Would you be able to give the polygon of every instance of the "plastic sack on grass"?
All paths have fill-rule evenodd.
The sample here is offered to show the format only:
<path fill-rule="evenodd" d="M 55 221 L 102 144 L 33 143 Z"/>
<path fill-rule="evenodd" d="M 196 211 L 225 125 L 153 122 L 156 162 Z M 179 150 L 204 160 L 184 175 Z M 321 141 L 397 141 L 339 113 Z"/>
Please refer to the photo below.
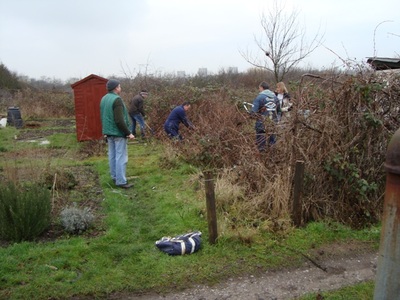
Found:
<path fill-rule="evenodd" d="M 0 128 L 5 128 L 7 124 L 7 118 L 1 118 L 0 121 Z"/>
<path fill-rule="evenodd" d="M 185 234 L 172 237 L 163 237 L 155 243 L 156 247 L 160 250 L 170 255 L 180 255 L 191 254 L 199 250 L 201 245 L 201 232 L 197 231 Z"/>

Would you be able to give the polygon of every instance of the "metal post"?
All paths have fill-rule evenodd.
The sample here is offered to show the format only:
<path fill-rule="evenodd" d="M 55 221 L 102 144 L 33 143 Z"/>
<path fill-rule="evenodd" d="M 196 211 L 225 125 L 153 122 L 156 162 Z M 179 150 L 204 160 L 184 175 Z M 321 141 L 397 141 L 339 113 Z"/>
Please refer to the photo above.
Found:
<path fill-rule="evenodd" d="M 207 215 L 209 234 L 209 240 L 210 244 L 215 244 L 218 236 L 217 229 L 217 219 L 216 215 L 215 196 L 212 172 L 208 171 L 206 171 L 205 173 L 204 171 L 205 181 L 206 201 Z"/>
<path fill-rule="evenodd" d="M 400 261 L 400 175 L 400 129 L 398 129 L 389 143 L 386 158 L 385 167 L 387 172 L 386 177 L 385 195 L 384 202 L 382 227 L 380 240 L 380 244 L 377 273 L 375 284 L 374 296 L 374 300 L 387 300 L 400 299 L 400 269 L 399 265 Z"/>

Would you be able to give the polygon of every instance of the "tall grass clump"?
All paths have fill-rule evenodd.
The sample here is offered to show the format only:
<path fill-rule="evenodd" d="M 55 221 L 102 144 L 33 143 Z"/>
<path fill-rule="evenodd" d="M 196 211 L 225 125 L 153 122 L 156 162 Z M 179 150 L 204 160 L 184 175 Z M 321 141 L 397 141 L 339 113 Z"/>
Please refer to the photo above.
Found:
<path fill-rule="evenodd" d="M 18 242 L 28 240 L 32 240 L 40 235 L 50 225 L 51 217 L 51 199 L 49 190 L 41 186 L 24 184 L 19 185 L 12 182 L 0 183 L 0 238 L 4 240 Z"/>

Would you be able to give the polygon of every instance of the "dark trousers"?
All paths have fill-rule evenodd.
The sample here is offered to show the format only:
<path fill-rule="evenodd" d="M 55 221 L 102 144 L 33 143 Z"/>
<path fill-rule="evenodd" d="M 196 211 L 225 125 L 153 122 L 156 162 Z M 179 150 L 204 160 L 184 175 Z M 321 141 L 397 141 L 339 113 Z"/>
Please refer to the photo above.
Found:
<path fill-rule="evenodd" d="M 173 139 L 182 140 L 183 138 L 179 133 L 179 127 L 172 123 L 165 123 L 164 125 L 164 129 L 168 136 Z"/>
<path fill-rule="evenodd" d="M 263 120 L 257 120 L 255 124 L 256 138 L 256 143 L 257 147 L 260 152 L 264 152 L 266 149 L 267 142 L 265 125 L 264 124 Z M 275 144 L 276 142 L 276 134 L 272 133 L 268 138 L 268 145 L 271 146 Z"/>
<path fill-rule="evenodd" d="M 255 124 L 256 140 L 256 144 L 259 151 L 262 152 L 266 150 L 266 135 L 265 126 L 262 120 L 257 120 Z"/>

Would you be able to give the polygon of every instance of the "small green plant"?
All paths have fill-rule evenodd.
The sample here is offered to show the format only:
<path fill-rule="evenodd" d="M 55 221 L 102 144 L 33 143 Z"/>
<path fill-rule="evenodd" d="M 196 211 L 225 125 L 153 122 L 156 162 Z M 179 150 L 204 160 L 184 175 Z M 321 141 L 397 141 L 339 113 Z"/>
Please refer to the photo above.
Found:
<path fill-rule="evenodd" d="M 368 104 L 372 103 L 374 99 L 374 95 L 378 92 L 382 90 L 383 86 L 383 84 L 379 83 L 373 83 L 375 84 L 368 83 L 368 84 L 356 82 L 354 84 L 355 89 L 362 97 Z"/>
<path fill-rule="evenodd" d="M 78 208 L 74 202 L 74 206 L 65 208 L 60 212 L 61 223 L 65 230 L 69 233 L 76 234 L 80 234 L 88 229 L 92 223 L 94 219 L 94 215 L 91 213 L 90 208 L 86 207 L 82 209 Z"/>
<path fill-rule="evenodd" d="M 369 126 L 373 127 L 374 128 L 380 128 L 384 125 L 383 124 L 382 120 L 379 119 L 374 116 L 375 115 L 369 112 L 367 112 L 363 114 L 363 118 Z"/>
<path fill-rule="evenodd" d="M 5 240 L 17 242 L 28 240 L 32 240 L 40 235 L 50 225 L 51 217 L 51 199 L 49 190 L 38 185 L 29 184 L 19 185 L 12 182 L 8 182 L 0 184 L 0 238 Z"/>
<path fill-rule="evenodd" d="M 369 202 L 369 194 L 375 192 L 378 188 L 377 183 L 373 182 L 369 182 L 365 179 L 360 177 L 361 171 L 355 164 L 350 162 L 344 158 L 341 154 L 336 154 L 331 160 L 327 160 L 324 167 L 328 174 L 337 180 L 339 189 L 343 189 L 343 186 L 349 186 L 349 191 L 355 198 L 365 202 Z"/>

